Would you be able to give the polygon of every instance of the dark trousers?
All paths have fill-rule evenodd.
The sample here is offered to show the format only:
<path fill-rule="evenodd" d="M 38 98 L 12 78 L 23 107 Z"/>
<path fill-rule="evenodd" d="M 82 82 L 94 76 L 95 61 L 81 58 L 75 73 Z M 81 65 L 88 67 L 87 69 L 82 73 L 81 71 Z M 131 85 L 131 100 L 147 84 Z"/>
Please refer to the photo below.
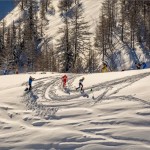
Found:
<path fill-rule="evenodd" d="M 29 86 L 29 92 L 32 88 L 32 85 L 30 83 Z"/>
<path fill-rule="evenodd" d="M 83 90 L 83 84 L 81 83 L 79 83 L 79 87 L 77 88 L 76 89 L 76 90 L 80 88 L 82 92 Z"/>

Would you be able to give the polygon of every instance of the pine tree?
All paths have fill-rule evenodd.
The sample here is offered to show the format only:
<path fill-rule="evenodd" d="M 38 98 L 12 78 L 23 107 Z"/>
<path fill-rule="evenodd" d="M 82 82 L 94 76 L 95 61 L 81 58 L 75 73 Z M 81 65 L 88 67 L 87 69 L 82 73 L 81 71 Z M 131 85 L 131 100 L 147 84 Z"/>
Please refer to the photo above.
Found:
<path fill-rule="evenodd" d="M 88 47 L 88 52 L 87 59 L 86 60 L 87 64 L 86 68 L 87 72 L 91 73 L 96 72 L 98 67 L 98 64 L 97 59 L 98 61 L 97 57 L 98 55 L 92 46 L 91 40 L 90 42 L 89 40 Z"/>
<path fill-rule="evenodd" d="M 60 0 L 59 4 L 58 6 L 61 13 L 61 15 L 63 22 L 64 25 L 59 31 L 60 34 L 61 32 L 62 36 L 58 41 L 58 45 L 57 48 L 60 55 L 61 53 L 61 61 L 62 71 L 65 72 L 69 71 L 70 66 L 72 62 L 72 55 L 70 39 L 70 22 L 68 14 L 67 14 L 71 7 L 73 3 L 73 0 Z"/>
<path fill-rule="evenodd" d="M 76 0 L 78 1 L 75 1 L 74 14 L 71 21 L 71 46 L 73 50 L 73 62 L 72 67 L 73 67 L 75 72 L 78 72 L 76 71 L 79 66 L 77 65 L 77 61 L 79 57 L 81 57 L 81 55 L 85 55 L 86 52 L 88 48 L 87 46 L 90 38 L 90 32 L 88 32 L 89 26 L 88 27 L 88 22 L 84 21 L 83 13 L 84 11 L 83 12 L 83 8 L 82 4 L 83 5 L 80 0 Z M 81 58 L 79 59 L 81 60 Z"/>
<path fill-rule="evenodd" d="M 23 43 L 22 45 L 23 49 L 23 56 L 24 54 L 26 58 L 25 62 L 22 63 L 25 64 L 27 63 L 27 59 L 31 60 L 30 61 L 30 64 L 32 71 L 35 70 L 35 65 L 37 53 L 37 49 L 39 36 L 37 24 L 38 24 L 37 15 L 36 17 L 37 13 L 37 4 L 36 0 L 31 0 L 27 2 L 27 14 L 25 20 L 24 18 L 24 23 L 23 30 L 24 28 L 23 35 L 23 41 L 22 39 Z"/>

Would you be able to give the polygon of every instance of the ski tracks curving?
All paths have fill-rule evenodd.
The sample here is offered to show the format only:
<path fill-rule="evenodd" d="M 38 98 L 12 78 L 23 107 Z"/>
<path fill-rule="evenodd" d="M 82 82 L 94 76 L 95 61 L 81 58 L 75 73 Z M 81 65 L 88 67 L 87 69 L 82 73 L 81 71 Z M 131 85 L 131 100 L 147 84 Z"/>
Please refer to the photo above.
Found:
<path fill-rule="evenodd" d="M 28 110 L 29 109 L 30 109 L 34 111 L 39 115 L 43 116 L 47 116 L 47 118 L 54 116 L 57 111 L 61 108 L 77 107 L 83 105 L 89 106 L 93 106 L 97 103 L 99 103 L 105 100 L 118 99 L 123 100 L 136 101 L 144 104 L 150 106 L 150 102 L 135 97 L 131 95 L 126 95 L 116 96 L 116 94 L 120 92 L 123 89 L 130 86 L 134 83 L 150 75 L 150 73 L 141 73 L 143 74 L 134 75 L 113 80 L 98 84 L 88 87 L 85 88 L 85 92 L 90 95 L 90 98 L 81 97 L 83 96 L 78 92 L 76 91 L 72 85 L 72 84 L 77 77 L 82 76 L 80 75 L 69 75 L 69 83 L 68 81 L 69 88 L 71 92 L 71 95 L 67 94 L 68 93 L 64 94 L 61 82 L 61 78 L 59 75 L 54 77 L 52 77 L 40 78 L 36 80 L 32 91 L 29 93 L 24 94 L 24 97 L 23 102 L 25 102 Z M 98 96 L 94 98 L 94 101 L 91 97 L 91 88 L 93 92 L 98 92 L 99 94 Z M 63 93 L 63 94 L 59 94 L 59 93 Z"/>

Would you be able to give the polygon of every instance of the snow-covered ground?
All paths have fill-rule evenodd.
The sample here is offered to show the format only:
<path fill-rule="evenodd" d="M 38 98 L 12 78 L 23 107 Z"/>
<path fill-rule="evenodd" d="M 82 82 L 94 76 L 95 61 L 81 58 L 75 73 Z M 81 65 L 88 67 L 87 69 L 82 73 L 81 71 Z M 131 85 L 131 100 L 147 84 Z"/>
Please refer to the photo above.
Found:
<path fill-rule="evenodd" d="M 70 90 L 70 94 L 66 93 L 62 90 L 62 84 L 60 79 L 63 74 L 53 73 L 39 74 L 41 73 L 0 76 L 0 150 L 6 150 L 11 149 L 15 150 L 30 149 L 41 149 L 64 150 L 145 150 L 150 150 L 150 95 L 149 91 L 150 87 L 150 69 L 144 69 L 146 70 L 129 71 L 109 73 L 85 74 L 68 74 L 69 80 L 68 87 Z M 84 76 L 85 78 L 84 85 L 85 89 L 85 93 L 89 95 L 89 98 L 85 97 L 75 90 L 78 85 L 78 80 Z M 23 91 L 26 87 L 26 82 L 30 75 L 34 77 L 33 88 L 32 92 L 28 93 Z"/>

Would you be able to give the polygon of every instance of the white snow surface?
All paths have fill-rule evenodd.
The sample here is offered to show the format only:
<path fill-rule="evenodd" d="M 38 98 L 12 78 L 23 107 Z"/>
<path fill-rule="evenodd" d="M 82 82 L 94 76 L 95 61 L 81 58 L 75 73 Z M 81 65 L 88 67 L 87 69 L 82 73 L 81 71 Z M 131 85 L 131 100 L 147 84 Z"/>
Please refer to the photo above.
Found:
<path fill-rule="evenodd" d="M 144 69 L 146 70 L 128 71 L 108 73 L 86 74 L 67 74 L 69 79 L 67 86 L 70 91 L 70 95 L 62 89 L 61 77 L 65 74 L 51 73 L 42 74 L 39 72 L 32 74 L 24 74 L 0 76 L 0 150 L 27 150 L 31 149 L 70 150 L 150 150 L 150 95 L 149 91 L 150 87 L 150 69 Z M 84 76 L 85 77 L 84 86 L 85 93 L 89 95 L 89 98 L 85 97 L 75 90 L 78 85 L 78 80 Z M 36 78 L 33 82 L 33 88 L 31 92 L 25 92 L 26 84 L 28 80 L 29 76 Z"/>

